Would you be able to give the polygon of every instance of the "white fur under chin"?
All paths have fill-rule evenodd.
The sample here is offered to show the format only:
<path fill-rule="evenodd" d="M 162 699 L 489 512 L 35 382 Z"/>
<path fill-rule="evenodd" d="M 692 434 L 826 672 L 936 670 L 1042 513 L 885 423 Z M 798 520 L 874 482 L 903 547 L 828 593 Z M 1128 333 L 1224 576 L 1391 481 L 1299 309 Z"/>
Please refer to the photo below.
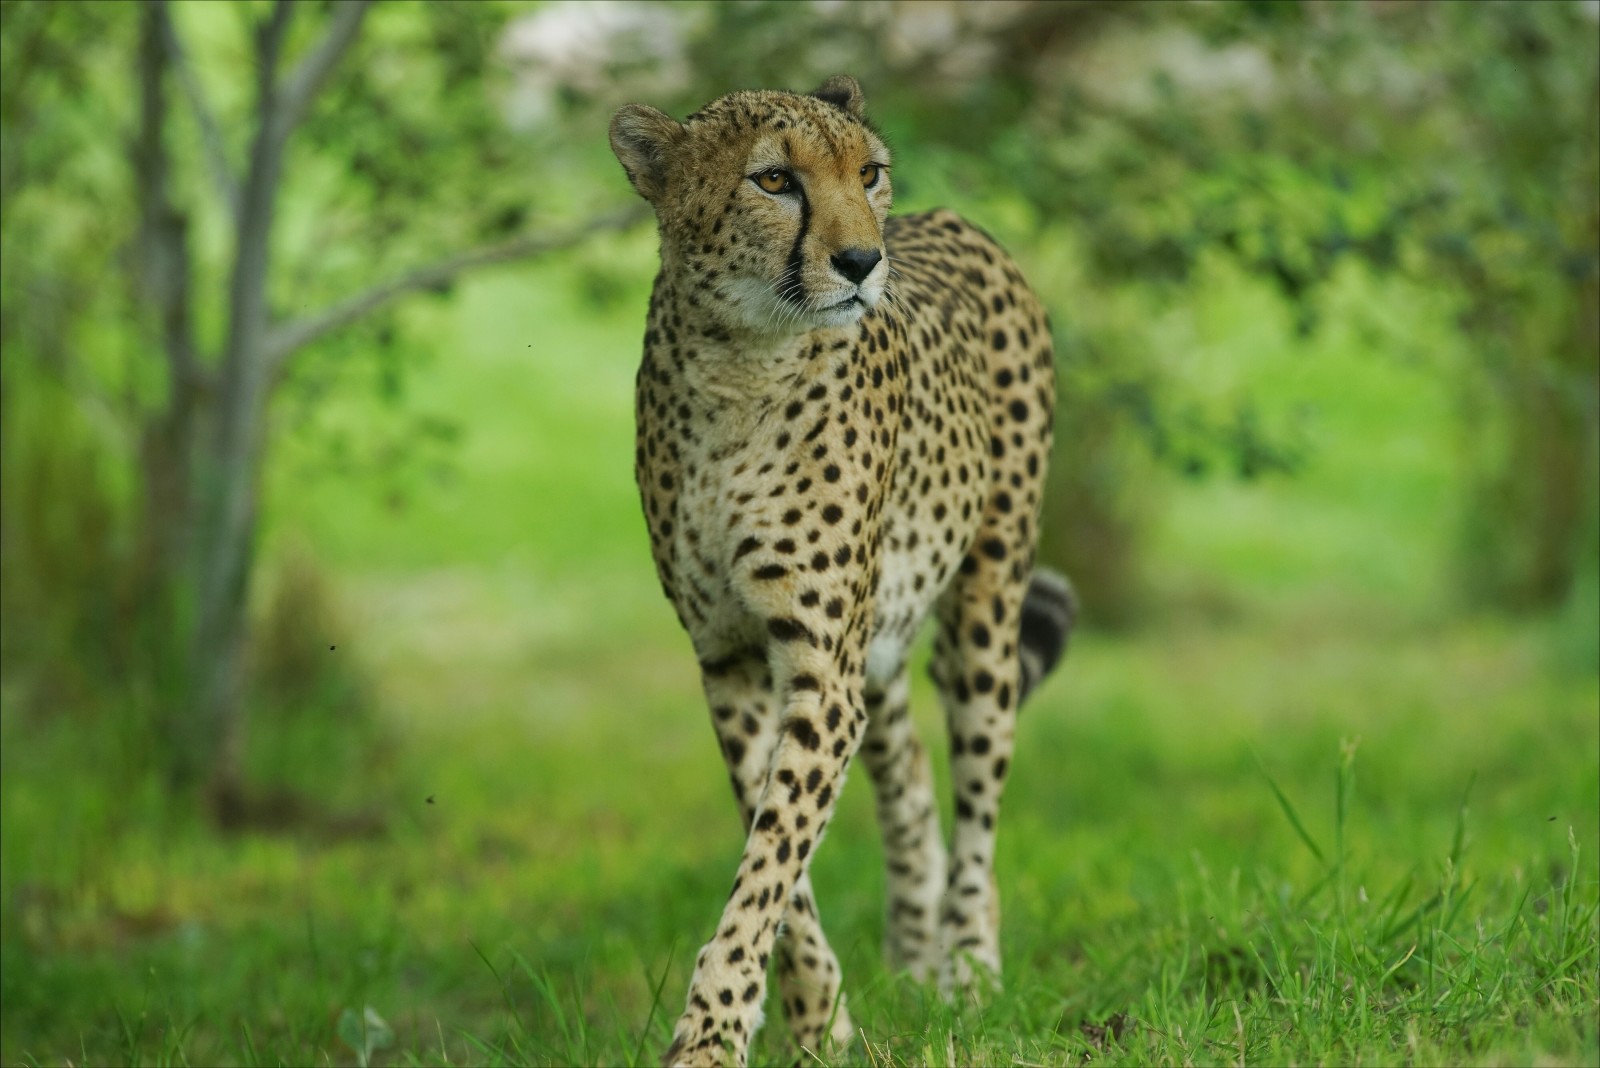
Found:
<path fill-rule="evenodd" d="M 748 328 L 758 335 L 773 337 L 790 337 L 816 329 L 832 329 L 853 325 L 877 305 L 884 291 L 886 272 L 876 272 L 861 286 L 844 286 L 837 292 L 821 298 L 813 298 L 800 305 L 781 299 L 771 284 L 752 278 L 742 278 L 732 281 L 724 292 L 731 298 Z"/>

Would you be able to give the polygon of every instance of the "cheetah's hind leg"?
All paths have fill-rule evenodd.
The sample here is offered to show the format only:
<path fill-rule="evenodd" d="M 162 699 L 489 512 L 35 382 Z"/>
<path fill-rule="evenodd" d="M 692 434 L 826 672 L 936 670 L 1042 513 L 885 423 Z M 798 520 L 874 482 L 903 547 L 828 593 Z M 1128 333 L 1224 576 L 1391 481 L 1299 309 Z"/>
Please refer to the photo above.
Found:
<path fill-rule="evenodd" d="M 1022 582 L 1008 560 L 974 550 L 957 581 L 941 598 L 932 672 L 944 702 L 950 734 L 951 781 L 956 803 L 948 879 L 940 912 L 941 962 L 940 986 L 946 992 L 972 985 L 982 972 L 997 984 L 1001 969 L 999 934 L 999 897 L 993 870 L 1000 802 L 1013 754 L 1016 717 L 1021 702 L 1059 660 L 1077 611 L 1075 595 L 1064 577 L 1043 570 L 1026 572 Z M 1014 542 L 1010 552 L 1031 554 L 1031 547 Z"/>
<path fill-rule="evenodd" d="M 940 967 L 939 908 L 945 885 L 946 857 L 929 757 L 919 738 L 909 710 L 909 683 L 903 663 L 883 689 L 867 688 L 868 724 L 861 751 L 875 787 L 878 817 L 883 836 L 886 868 L 886 895 L 885 958 L 890 969 L 906 971 L 921 982 L 935 977 Z"/>

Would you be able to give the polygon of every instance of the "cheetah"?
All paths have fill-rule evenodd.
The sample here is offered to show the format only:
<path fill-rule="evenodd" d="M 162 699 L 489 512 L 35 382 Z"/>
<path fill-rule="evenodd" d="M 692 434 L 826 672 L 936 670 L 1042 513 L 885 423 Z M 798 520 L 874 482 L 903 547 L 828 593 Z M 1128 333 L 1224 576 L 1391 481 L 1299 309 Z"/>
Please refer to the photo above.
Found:
<path fill-rule="evenodd" d="M 658 214 L 660 253 L 636 386 L 636 470 L 657 576 L 698 657 L 706 699 L 748 838 L 716 932 L 699 954 L 666 1064 L 744 1063 L 762 1015 L 770 959 L 793 1038 L 810 1051 L 851 1040 L 837 959 L 821 928 L 807 872 L 857 749 L 871 774 L 886 845 L 888 908 L 885 951 L 891 964 L 950 989 L 999 972 L 998 898 L 992 872 L 999 801 L 1011 759 L 1017 708 L 1061 656 L 1076 607 L 1066 580 L 1033 567 L 1042 488 L 1052 441 L 1054 377 L 1049 318 L 1012 261 L 987 234 L 946 210 L 891 219 L 891 153 L 866 116 L 859 83 L 841 74 L 809 94 L 747 90 L 719 98 L 681 123 L 650 106 L 627 104 L 610 121 L 610 144 L 633 186 Z M 946 853 L 929 761 L 908 713 L 907 655 L 928 616 L 938 620 L 930 672 L 946 707 L 956 824 Z"/>

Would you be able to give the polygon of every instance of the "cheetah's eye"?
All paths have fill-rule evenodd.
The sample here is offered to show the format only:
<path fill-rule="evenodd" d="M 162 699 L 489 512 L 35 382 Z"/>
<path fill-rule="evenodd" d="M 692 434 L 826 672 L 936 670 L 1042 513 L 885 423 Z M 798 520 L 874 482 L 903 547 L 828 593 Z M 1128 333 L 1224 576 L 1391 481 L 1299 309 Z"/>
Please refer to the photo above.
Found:
<path fill-rule="evenodd" d="M 792 180 L 789 174 L 781 169 L 773 168 L 753 175 L 752 178 L 760 188 L 771 194 L 779 194 L 789 191 L 792 187 Z"/>
<path fill-rule="evenodd" d="M 864 188 L 871 188 L 876 185 L 880 177 L 881 165 L 875 164 L 867 164 L 861 168 L 860 173 Z"/>

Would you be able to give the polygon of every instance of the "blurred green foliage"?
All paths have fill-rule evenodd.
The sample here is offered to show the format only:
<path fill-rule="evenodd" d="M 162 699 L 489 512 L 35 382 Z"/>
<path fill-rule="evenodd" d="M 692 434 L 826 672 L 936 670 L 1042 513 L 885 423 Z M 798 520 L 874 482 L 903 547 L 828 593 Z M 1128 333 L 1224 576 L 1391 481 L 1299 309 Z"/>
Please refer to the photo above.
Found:
<path fill-rule="evenodd" d="M 5 559 L 14 610 L 52 616 L 17 663 L 25 673 L 78 668 L 81 632 L 93 632 L 92 662 L 117 688 L 147 693 L 176 782 L 211 776 L 213 790 L 231 791 L 242 675 L 241 639 L 255 564 L 258 483 L 272 443 L 262 424 L 285 419 L 303 435 L 322 434 L 327 469 L 378 485 L 397 501 L 420 476 L 437 476 L 459 429 L 443 412 L 421 410 L 406 391 L 407 372 L 423 354 L 386 305 L 418 290 L 446 299 L 461 262 L 507 257 L 508 238 L 570 216 L 573 204 L 531 210 L 519 178 L 540 163 L 560 167 L 560 138 L 509 137 L 495 107 L 492 52 L 513 9 L 502 5 L 410 5 L 363 29 L 360 5 L 237 6 L 8 3 L 6 23 L 4 397 L 41 398 L 5 420 L 8 497 Z M 323 397 L 351 386 L 369 391 L 393 411 L 390 419 L 355 436 L 316 423 Z M 84 507 L 75 496 L 41 491 L 77 456 L 110 473 L 114 490 Z M 328 79 L 316 73 L 321 56 L 343 57 Z"/>

